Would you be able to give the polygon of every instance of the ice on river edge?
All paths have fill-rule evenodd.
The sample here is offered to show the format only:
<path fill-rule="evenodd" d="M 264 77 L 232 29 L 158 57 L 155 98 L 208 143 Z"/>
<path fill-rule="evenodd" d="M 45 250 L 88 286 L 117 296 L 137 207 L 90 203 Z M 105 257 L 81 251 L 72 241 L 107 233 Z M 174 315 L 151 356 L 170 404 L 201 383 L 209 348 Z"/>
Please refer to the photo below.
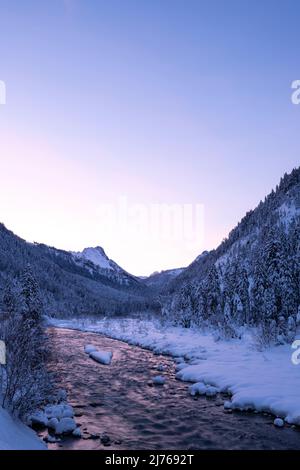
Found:
<path fill-rule="evenodd" d="M 50 319 L 49 324 L 55 326 L 105 334 L 112 338 L 125 341 L 130 344 L 144 347 L 158 354 L 167 354 L 173 356 L 178 363 L 177 370 L 177 378 L 184 381 L 195 383 L 200 391 L 203 383 L 208 395 L 216 391 L 207 387 L 214 387 L 219 391 L 231 394 L 230 409 L 253 410 L 272 413 L 277 418 L 284 419 L 287 423 L 300 425 L 300 403 L 299 399 L 300 379 L 300 366 L 293 365 L 291 358 L 292 351 L 290 345 L 284 345 L 271 348 L 263 352 L 259 352 L 254 348 L 251 335 L 245 333 L 242 340 L 215 341 L 214 335 L 201 333 L 197 330 L 169 326 L 164 328 L 159 322 L 133 319 L 105 319 L 100 321 L 80 320 L 64 320 Z"/>

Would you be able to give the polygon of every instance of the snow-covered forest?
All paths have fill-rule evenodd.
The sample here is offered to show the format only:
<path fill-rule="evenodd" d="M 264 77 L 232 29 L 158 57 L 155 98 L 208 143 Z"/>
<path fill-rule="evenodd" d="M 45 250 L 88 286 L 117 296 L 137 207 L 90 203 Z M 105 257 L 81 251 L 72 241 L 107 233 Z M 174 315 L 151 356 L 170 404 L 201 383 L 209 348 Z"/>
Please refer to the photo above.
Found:
<path fill-rule="evenodd" d="M 214 327 L 225 337 L 238 337 L 240 326 L 255 326 L 257 330 L 257 339 L 262 347 L 273 343 L 278 344 L 290 343 L 294 338 L 300 322 L 300 169 L 296 169 L 289 175 L 285 175 L 276 189 L 253 211 L 248 213 L 238 225 L 215 251 L 202 255 L 167 287 L 170 291 L 163 308 L 163 315 L 184 327 L 189 327 L 194 324 L 200 327 Z"/>

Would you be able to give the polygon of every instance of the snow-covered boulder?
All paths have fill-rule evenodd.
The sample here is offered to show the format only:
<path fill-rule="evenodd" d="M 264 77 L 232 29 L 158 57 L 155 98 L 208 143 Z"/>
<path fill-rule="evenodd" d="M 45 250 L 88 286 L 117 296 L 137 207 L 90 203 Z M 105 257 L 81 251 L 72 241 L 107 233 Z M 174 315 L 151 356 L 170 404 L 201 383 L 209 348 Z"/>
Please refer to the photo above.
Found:
<path fill-rule="evenodd" d="M 44 439 L 45 442 L 50 443 L 54 443 L 59 442 L 62 440 L 54 436 L 48 434 Z"/>
<path fill-rule="evenodd" d="M 90 354 L 92 352 L 98 351 L 97 350 L 97 348 L 95 346 L 91 345 L 86 345 L 84 348 L 85 353 Z"/>
<path fill-rule="evenodd" d="M 55 430 L 55 434 L 59 434 L 57 435 L 64 434 L 68 434 L 73 433 L 73 432 L 77 427 L 75 420 L 73 418 L 65 417 L 66 418 L 62 418 L 58 423 Z"/>
<path fill-rule="evenodd" d="M 74 417 L 74 411 L 72 407 L 73 406 L 68 405 L 64 405 L 63 411 L 62 413 L 62 417 L 65 418 L 69 417 L 70 418 Z"/>
<path fill-rule="evenodd" d="M 230 401 L 225 401 L 224 404 L 224 410 L 232 410 L 232 405 Z"/>
<path fill-rule="evenodd" d="M 153 383 L 156 385 L 164 385 L 166 381 L 165 377 L 158 375 L 153 378 Z"/>
<path fill-rule="evenodd" d="M 190 393 L 192 396 L 201 395 L 205 395 L 207 390 L 207 389 L 206 385 L 202 382 L 197 382 L 199 383 L 196 383 L 191 386 L 190 387 Z"/>
<path fill-rule="evenodd" d="M 82 436 L 82 435 L 81 431 L 79 427 L 77 427 L 72 433 L 73 436 L 79 438 L 83 437 Z"/>
<path fill-rule="evenodd" d="M 208 397 L 212 397 L 216 396 L 219 391 L 219 389 L 213 386 L 207 386 L 206 392 L 206 396 Z"/>
<path fill-rule="evenodd" d="M 48 419 L 46 414 L 42 411 L 37 411 L 31 415 L 30 420 L 32 425 L 35 425 L 47 427 L 48 423 Z"/>
<path fill-rule="evenodd" d="M 48 419 L 55 418 L 59 419 L 64 418 L 71 418 L 74 416 L 74 412 L 73 407 L 67 404 L 59 404 L 57 405 L 47 405 L 45 408 L 45 412 L 48 418 Z"/>
<path fill-rule="evenodd" d="M 112 352 L 102 351 L 94 351 L 90 353 L 90 357 L 97 362 L 102 363 L 100 364 L 108 365 L 111 363 L 112 357 L 113 356 Z"/>
<path fill-rule="evenodd" d="M 284 427 L 284 421 L 280 418 L 276 418 L 274 421 L 274 425 L 277 427 Z"/>
<path fill-rule="evenodd" d="M 197 382 L 190 387 L 190 393 L 192 396 L 199 395 L 205 395 L 208 397 L 213 397 L 217 395 L 217 394 L 220 390 L 217 388 L 213 386 L 206 385 L 202 382 Z"/>
<path fill-rule="evenodd" d="M 50 418 L 48 422 L 48 428 L 55 430 L 59 422 L 57 418 L 53 417 L 54 418 Z"/>

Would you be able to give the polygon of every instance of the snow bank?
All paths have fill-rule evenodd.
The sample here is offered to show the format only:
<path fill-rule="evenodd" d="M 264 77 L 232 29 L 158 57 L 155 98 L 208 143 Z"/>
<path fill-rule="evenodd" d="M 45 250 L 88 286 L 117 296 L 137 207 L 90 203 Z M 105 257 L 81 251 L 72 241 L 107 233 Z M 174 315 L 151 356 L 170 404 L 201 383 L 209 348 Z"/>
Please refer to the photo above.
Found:
<path fill-rule="evenodd" d="M 53 326 L 78 329 L 85 331 L 102 333 L 110 337 L 149 349 L 157 353 L 172 355 L 179 364 L 177 375 L 178 379 L 214 387 L 219 391 L 226 392 L 231 395 L 231 400 L 227 406 L 233 409 L 262 411 L 271 413 L 289 423 L 300 425 L 300 402 L 299 398 L 300 382 L 300 366 L 295 366 L 291 360 L 292 349 L 289 345 L 285 345 L 271 348 L 263 352 L 255 350 L 250 334 L 241 340 L 221 341 L 216 342 L 211 334 L 203 334 L 196 330 L 173 327 L 162 327 L 158 322 L 142 321 L 135 319 L 105 319 L 99 322 L 71 320 L 66 321 L 58 320 L 50 320 Z M 192 392 L 198 393 L 203 389 L 199 384 Z M 213 394 L 217 391 L 206 387 L 204 391 Z M 182 356 L 184 360 L 189 363 L 182 363 Z"/>
<path fill-rule="evenodd" d="M 44 410 L 44 415 L 49 419 L 54 419 L 71 418 L 74 416 L 74 412 L 73 407 L 67 404 L 57 404 L 55 405 L 47 405 Z"/>
<path fill-rule="evenodd" d="M 44 450 L 47 448 L 44 444 L 37 436 L 33 431 L 19 421 L 15 420 L 4 410 L 0 408 L 0 450 Z"/>
<path fill-rule="evenodd" d="M 291 350 L 289 346 L 282 346 L 270 349 L 262 354 L 250 349 L 250 345 L 244 342 L 218 343 L 209 353 L 208 359 L 197 364 L 186 367 L 179 371 L 176 376 L 183 381 L 198 382 L 215 386 L 221 391 L 232 394 L 231 409 L 248 410 L 255 410 L 263 412 L 269 412 L 284 419 L 289 423 L 300 425 L 300 405 L 299 398 L 300 376 L 300 368 L 295 366 L 291 363 Z"/>

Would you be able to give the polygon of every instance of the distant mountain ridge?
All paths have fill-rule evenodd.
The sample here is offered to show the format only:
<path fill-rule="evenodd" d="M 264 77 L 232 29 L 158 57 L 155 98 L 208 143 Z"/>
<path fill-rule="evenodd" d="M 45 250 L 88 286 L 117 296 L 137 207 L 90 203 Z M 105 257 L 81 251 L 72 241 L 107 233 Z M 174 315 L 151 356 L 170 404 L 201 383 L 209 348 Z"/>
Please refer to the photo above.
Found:
<path fill-rule="evenodd" d="M 150 276 L 143 278 L 144 283 L 149 287 L 153 287 L 157 289 L 160 289 L 181 274 L 186 268 L 176 268 L 174 269 L 164 270 L 160 272 L 155 272 L 150 275 Z"/>
<path fill-rule="evenodd" d="M 141 310 L 150 308 L 152 304 L 151 294 L 142 281 L 126 272 L 112 261 L 108 261 L 110 268 L 103 268 L 84 256 L 75 255 L 69 252 L 37 243 L 29 243 L 17 236 L 0 223 L 0 304 L 2 297 L 3 290 L 7 282 L 12 282 L 18 279 L 29 263 L 40 287 L 46 314 L 56 316 L 62 316 L 66 317 L 83 315 L 116 314 L 123 314 L 133 310 Z M 96 249 L 97 253 L 105 257 L 103 250 Z"/>

